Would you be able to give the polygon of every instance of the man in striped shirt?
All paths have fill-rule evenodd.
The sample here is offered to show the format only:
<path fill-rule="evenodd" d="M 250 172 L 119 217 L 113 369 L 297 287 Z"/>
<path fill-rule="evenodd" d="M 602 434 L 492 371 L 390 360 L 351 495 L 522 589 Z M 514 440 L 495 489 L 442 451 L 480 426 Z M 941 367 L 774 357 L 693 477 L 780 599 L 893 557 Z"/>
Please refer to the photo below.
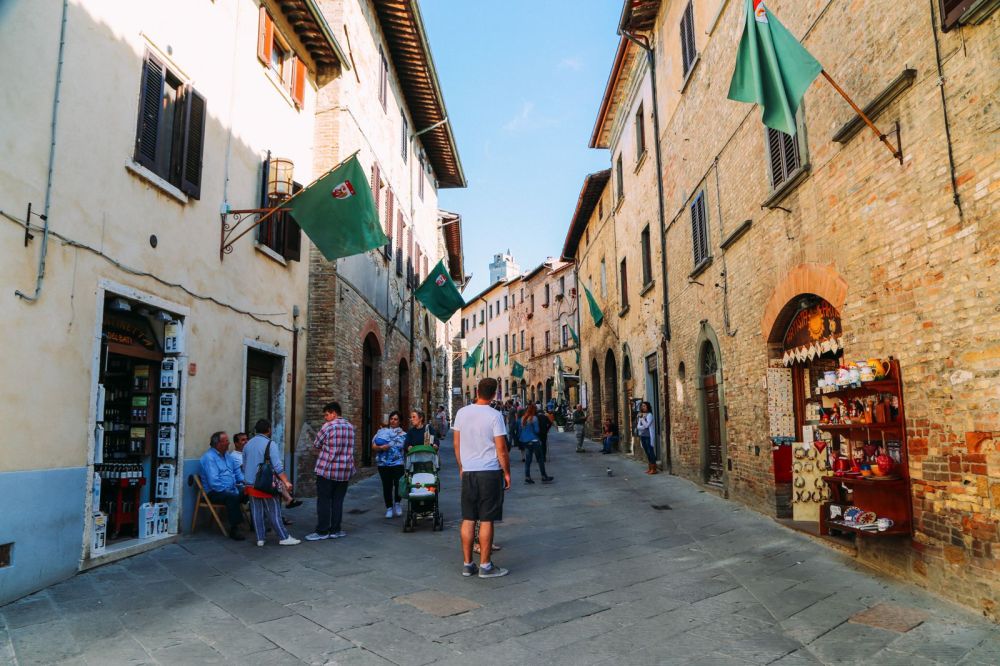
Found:
<path fill-rule="evenodd" d="M 304 538 L 309 541 L 314 541 L 343 537 L 347 535 L 341 528 L 343 505 L 350 477 L 356 472 L 354 457 L 355 428 L 341 416 L 341 406 L 336 402 L 330 402 L 323 407 L 325 422 L 316 437 L 313 448 L 319 451 L 315 467 L 317 499 L 317 526 L 314 532 Z"/>

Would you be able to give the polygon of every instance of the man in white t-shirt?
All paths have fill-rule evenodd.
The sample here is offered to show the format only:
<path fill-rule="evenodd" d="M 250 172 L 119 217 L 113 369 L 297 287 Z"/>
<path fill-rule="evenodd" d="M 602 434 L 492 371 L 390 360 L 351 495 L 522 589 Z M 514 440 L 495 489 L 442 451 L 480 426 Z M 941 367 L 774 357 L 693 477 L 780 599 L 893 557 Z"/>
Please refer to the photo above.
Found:
<path fill-rule="evenodd" d="M 461 478 L 461 497 L 462 517 L 461 536 L 464 561 L 463 576 L 471 576 L 477 573 L 481 579 L 507 575 L 509 570 L 493 565 L 491 559 L 494 529 L 493 522 L 502 520 L 504 493 L 510 486 L 509 458 L 506 443 L 507 430 L 501 413 L 489 406 L 498 389 L 497 379 L 485 378 L 480 381 L 477 388 L 477 399 L 474 404 L 461 408 L 456 415 L 452 426 L 454 448 Z M 472 559 L 475 525 L 479 522 L 480 563 L 478 568 Z"/>

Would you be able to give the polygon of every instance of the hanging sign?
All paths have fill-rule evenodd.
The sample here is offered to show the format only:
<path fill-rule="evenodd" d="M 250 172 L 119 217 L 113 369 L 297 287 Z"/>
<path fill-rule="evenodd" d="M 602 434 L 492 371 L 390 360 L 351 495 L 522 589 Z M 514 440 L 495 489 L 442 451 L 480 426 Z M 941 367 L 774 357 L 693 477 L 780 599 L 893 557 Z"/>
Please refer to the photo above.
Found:
<path fill-rule="evenodd" d="M 127 346 L 137 346 L 152 351 L 159 351 L 159 346 L 147 322 L 141 320 L 133 321 L 116 316 L 105 315 L 102 330 L 104 336 L 107 341 Z"/>
<path fill-rule="evenodd" d="M 811 360 L 827 352 L 836 352 L 842 348 L 841 338 L 842 334 L 840 314 L 834 307 L 824 300 L 818 304 L 798 312 L 789 325 L 783 341 L 784 354 L 782 358 L 785 365 Z"/>

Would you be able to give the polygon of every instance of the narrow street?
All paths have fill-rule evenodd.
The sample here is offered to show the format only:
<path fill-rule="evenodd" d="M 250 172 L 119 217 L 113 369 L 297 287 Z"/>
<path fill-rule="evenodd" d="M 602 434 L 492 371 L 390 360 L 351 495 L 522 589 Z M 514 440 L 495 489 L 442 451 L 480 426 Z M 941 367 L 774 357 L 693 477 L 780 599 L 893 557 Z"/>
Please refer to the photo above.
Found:
<path fill-rule="evenodd" d="M 412 534 L 401 533 L 400 520 L 383 519 L 377 476 L 350 489 L 346 510 L 347 538 L 286 548 L 229 542 L 207 527 L 173 545 L 86 573 L 0 609 L 0 662 L 22 664 L 218 663 L 287 664 L 727 664 L 767 663 L 1000 664 L 1000 629 L 966 610 L 855 565 L 852 560 L 677 477 L 643 475 L 643 466 L 616 456 L 600 456 L 591 442 L 586 455 L 575 454 L 571 435 L 552 432 L 550 469 L 555 484 L 526 486 L 515 449 L 513 483 L 497 538 L 504 548 L 495 559 L 512 573 L 495 581 L 461 577 L 456 525 L 459 498 L 450 447 L 444 456 L 446 531 L 435 534 L 427 524 Z M 309 503 L 293 512 L 293 534 L 301 536 L 311 529 L 313 510 Z"/>

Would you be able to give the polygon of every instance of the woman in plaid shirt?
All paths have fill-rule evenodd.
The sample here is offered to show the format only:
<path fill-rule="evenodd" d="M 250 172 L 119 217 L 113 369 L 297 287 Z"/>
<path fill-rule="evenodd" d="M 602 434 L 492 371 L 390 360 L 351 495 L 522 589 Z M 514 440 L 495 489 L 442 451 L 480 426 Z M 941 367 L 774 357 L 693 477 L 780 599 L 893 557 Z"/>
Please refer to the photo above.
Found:
<path fill-rule="evenodd" d="M 355 428 L 341 416 L 341 408 L 338 402 L 330 402 L 323 407 L 325 422 L 316 437 L 313 447 L 319 451 L 315 467 L 317 498 L 317 526 L 314 532 L 306 536 L 306 540 L 313 541 L 345 537 L 346 533 L 341 529 L 343 506 L 350 478 L 356 471 L 354 456 Z"/>

